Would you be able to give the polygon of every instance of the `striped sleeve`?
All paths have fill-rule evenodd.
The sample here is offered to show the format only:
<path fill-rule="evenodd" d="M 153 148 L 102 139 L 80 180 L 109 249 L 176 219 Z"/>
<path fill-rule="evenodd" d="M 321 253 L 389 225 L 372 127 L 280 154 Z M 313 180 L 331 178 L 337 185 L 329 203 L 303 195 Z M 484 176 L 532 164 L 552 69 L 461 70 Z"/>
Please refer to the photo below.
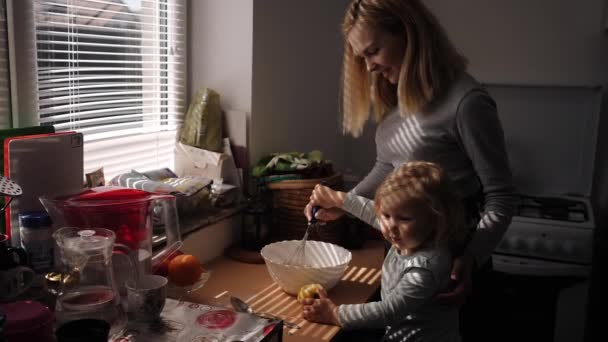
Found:
<path fill-rule="evenodd" d="M 475 258 L 478 265 L 484 264 L 502 238 L 510 223 L 513 215 L 517 196 L 513 182 L 504 140 L 504 135 L 495 104 L 491 97 L 484 92 L 475 91 L 468 94 L 462 101 L 458 110 L 456 123 L 461 142 L 475 169 L 483 188 L 485 202 L 482 217 L 472 238 L 467 247 L 467 252 Z"/>
<path fill-rule="evenodd" d="M 369 199 L 362 196 L 358 196 L 351 191 L 346 194 L 342 208 L 344 210 L 351 214 L 370 225 L 376 229 L 380 230 L 380 226 L 379 221 L 376 216 L 374 205 L 374 201 Z"/>
<path fill-rule="evenodd" d="M 345 329 L 368 328 L 384 328 L 388 326 L 396 324 L 423 305 L 436 293 L 437 287 L 433 273 L 429 270 L 421 268 L 410 268 L 393 289 L 380 301 L 361 304 L 345 305 L 338 306 L 340 323 Z M 394 272 L 394 276 L 401 276 L 398 272 Z"/>

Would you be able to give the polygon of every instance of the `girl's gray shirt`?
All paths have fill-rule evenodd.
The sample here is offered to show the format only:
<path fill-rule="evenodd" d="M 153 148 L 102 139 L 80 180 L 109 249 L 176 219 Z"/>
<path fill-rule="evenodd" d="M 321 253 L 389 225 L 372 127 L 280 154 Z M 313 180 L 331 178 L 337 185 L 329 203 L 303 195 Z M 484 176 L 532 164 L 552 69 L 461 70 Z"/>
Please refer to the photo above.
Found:
<path fill-rule="evenodd" d="M 447 172 L 459 195 L 463 199 L 472 198 L 483 192 L 483 212 L 479 223 L 474 223 L 476 230 L 466 247 L 466 252 L 474 256 L 477 265 L 483 264 L 489 257 L 503 236 L 512 218 L 516 194 L 505 147 L 503 130 L 498 116 L 495 102 L 479 83 L 467 74 L 463 74 L 443 97 L 437 101 L 427 112 L 403 117 L 396 108 L 384 118 L 378 125 L 375 139 L 377 151 L 377 160 L 372 170 L 357 186 L 346 195 L 343 209 L 370 224 L 377 226 L 373 203 L 363 206 L 357 196 L 372 199 L 377 188 L 390 172 L 406 162 L 418 160 L 433 162 L 439 165 Z"/>
<path fill-rule="evenodd" d="M 455 342 L 460 341 L 459 330 L 458 308 L 451 306 L 442 306 L 432 299 L 438 293 L 444 290 L 449 286 L 452 257 L 448 248 L 425 249 L 408 256 L 399 255 L 393 246 L 389 251 L 384 261 L 382 272 L 381 301 L 362 304 L 346 305 L 340 305 L 338 309 L 340 322 L 345 329 L 370 328 L 386 328 L 385 341 L 420 341 Z"/>

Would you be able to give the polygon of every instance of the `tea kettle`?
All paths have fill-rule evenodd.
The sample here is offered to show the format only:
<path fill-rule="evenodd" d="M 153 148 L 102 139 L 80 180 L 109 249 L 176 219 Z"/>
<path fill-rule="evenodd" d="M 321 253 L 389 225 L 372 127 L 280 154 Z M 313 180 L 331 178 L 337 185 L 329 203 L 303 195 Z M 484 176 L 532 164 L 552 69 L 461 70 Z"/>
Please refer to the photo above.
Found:
<path fill-rule="evenodd" d="M 151 273 L 153 220 L 164 222 L 167 241 L 166 247 L 180 240 L 180 235 L 175 196 L 151 193 L 135 189 L 119 187 L 96 187 L 74 194 L 47 196 L 40 197 L 41 202 L 51 217 L 55 228 L 66 227 L 91 228 L 105 228 L 114 232 L 116 237 L 116 243 L 127 246 L 136 261 L 139 274 Z"/>

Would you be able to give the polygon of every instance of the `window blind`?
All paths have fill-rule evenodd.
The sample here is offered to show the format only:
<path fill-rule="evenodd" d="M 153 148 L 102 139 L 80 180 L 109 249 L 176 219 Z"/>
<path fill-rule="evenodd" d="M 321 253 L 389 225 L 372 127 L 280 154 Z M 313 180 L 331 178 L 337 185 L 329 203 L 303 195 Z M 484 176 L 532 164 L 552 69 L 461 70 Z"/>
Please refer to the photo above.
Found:
<path fill-rule="evenodd" d="M 10 73 L 8 53 L 7 19 L 6 10 L 6 0 L 0 0 L 0 129 L 4 129 L 11 128 L 11 105 L 10 82 Z"/>
<path fill-rule="evenodd" d="M 57 131 L 78 131 L 84 134 L 84 166 L 87 173 L 103 166 L 106 180 L 118 174 L 134 169 L 142 172 L 163 167 L 173 167 L 173 148 L 177 129 L 182 119 L 186 89 L 185 60 L 185 0 L 35 0 L 34 7 L 37 59 L 38 108 L 40 125 L 54 125 Z"/>

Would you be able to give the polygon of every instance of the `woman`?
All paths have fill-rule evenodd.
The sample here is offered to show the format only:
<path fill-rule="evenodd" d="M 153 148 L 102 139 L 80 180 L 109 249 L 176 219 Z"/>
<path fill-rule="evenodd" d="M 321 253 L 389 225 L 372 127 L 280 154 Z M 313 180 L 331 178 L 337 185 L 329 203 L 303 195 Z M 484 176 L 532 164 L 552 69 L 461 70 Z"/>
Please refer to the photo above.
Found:
<path fill-rule="evenodd" d="M 504 143 L 504 137 L 494 101 L 475 79 L 466 73 L 466 59 L 458 53 L 435 17 L 419 0 L 355 0 L 349 6 L 342 26 L 345 39 L 343 66 L 343 127 L 346 132 L 358 137 L 371 115 L 378 123 L 376 134 L 377 162 L 367 176 L 351 192 L 345 193 L 317 185 L 304 212 L 309 219 L 311 206 L 323 207 L 315 216 L 320 220 L 333 220 L 348 212 L 369 223 L 375 214 L 372 206 L 357 200 L 357 196 L 372 198 L 375 189 L 392 170 L 408 161 L 423 160 L 438 164 L 447 172 L 465 206 L 470 235 L 464 245 L 454 247 L 455 258 L 452 270 L 453 290 L 435 297 L 443 304 L 462 305 L 472 285 L 474 289 L 462 312 L 464 340 L 474 340 L 476 332 L 483 334 L 484 327 L 489 327 L 487 308 L 477 306 L 485 302 L 491 266 L 490 256 L 509 225 L 513 212 L 513 204 L 516 197 Z"/>

